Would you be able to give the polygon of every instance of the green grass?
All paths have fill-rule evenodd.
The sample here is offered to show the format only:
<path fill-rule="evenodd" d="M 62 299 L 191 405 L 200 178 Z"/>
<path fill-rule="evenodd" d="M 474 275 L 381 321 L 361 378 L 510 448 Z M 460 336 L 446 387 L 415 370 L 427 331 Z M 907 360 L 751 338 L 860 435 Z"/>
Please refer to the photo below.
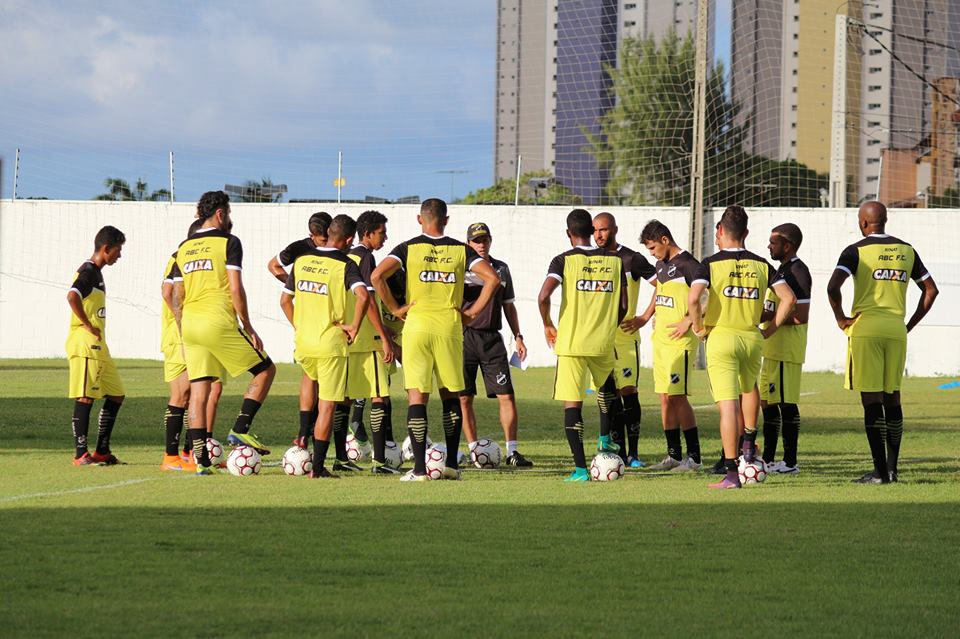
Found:
<path fill-rule="evenodd" d="M 848 483 L 870 466 L 858 403 L 833 374 L 805 374 L 799 477 L 773 477 L 762 486 L 717 495 L 706 490 L 707 477 L 630 473 L 621 482 L 572 485 L 559 481 L 570 470 L 560 407 L 549 399 L 552 371 L 538 368 L 517 375 L 522 451 L 538 464 L 532 472 L 465 472 L 465 481 L 411 484 L 363 475 L 329 483 L 286 477 L 274 466 L 254 478 L 176 476 L 159 472 L 166 388 L 157 362 L 120 361 L 128 395 L 113 438 L 113 449 L 128 466 L 72 468 L 66 362 L 55 360 L 0 361 L 0 515 L 5 543 L 0 544 L 1 636 L 472 636 L 726 636 L 746 630 L 788 636 L 955 636 L 960 625 L 960 460 L 960 435 L 955 428 L 960 391 L 936 391 L 939 379 L 909 378 L 903 388 L 905 423 L 900 485 L 860 486 Z M 297 426 L 298 369 L 284 365 L 253 429 L 281 455 Z M 644 409 L 641 455 L 650 462 L 663 457 L 664 444 L 648 371 L 642 372 L 641 399 Z M 694 398 L 707 462 L 719 448 L 716 412 L 704 390 Z M 216 433 L 223 436 L 232 423 L 245 382 L 239 378 L 227 386 Z M 477 400 L 481 434 L 500 438 L 493 401 Z M 432 435 L 441 440 L 436 401 L 430 412 Z M 586 410 L 590 442 L 596 437 L 596 410 Z M 396 433 L 401 432 L 405 404 L 397 392 Z M 694 389 L 706 389 L 703 373 L 696 372 Z"/>

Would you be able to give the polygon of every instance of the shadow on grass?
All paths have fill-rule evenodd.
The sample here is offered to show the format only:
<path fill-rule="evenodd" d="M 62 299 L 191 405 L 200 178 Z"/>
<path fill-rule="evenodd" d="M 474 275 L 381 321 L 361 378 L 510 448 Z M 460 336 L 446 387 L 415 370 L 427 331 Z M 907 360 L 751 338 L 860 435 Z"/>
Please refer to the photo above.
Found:
<path fill-rule="evenodd" d="M 901 636 L 940 636 L 958 624 L 960 554 L 951 551 L 960 544 L 960 516 L 954 504 L 751 504 L 740 495 L 723 495 L 714 503 L 678 506 L 658 505 L 495 506 L 479 505 L 355 506 L 170 508 L 19 508 L 5 510 L 4 533 L 11 542 L 0 546 L 0 573 L 7 584 L 1 606 L 5 636 L 48 635 L 228 636 L 424 636 L 636 636 L 635 619 L 647 636 L 674 635 L 681 619 L 685 634 L 723 636 L 742 630 L 742 603 L 749 602 L 749 614 L 788 635 L 835 635 L 838 622 L 858 636 L 887 635 L 894 627 Z M 789 584 L 789 606 L 773 584 Z M 672 594 L 665 597 L 659 576 L 668 575 Z M 931 553 L 937 553 L 937 570 L 927 570 Z"/>

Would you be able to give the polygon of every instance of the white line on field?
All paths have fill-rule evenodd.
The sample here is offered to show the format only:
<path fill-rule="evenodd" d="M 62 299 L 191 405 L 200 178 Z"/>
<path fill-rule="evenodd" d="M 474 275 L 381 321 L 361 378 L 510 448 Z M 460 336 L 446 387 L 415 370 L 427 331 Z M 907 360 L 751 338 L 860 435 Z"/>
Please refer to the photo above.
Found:
<path fill-rule="evenodd" d="M 706 404 L 708 405 L 693 406 L 693 410 L 701 410 L 709 408 L 714 408 L 717 404 Z M 800 396 L 809 396 L 819 394 L 819 391 L 811 391 L 809 392 L 805 392 L 800 394 Z"/>
<path fill-rule="evenodd" d="M 155 480 L 160 478 L 147 478 L 143 479 L 128 480 L 111 484 L 87 487 L 69 490 L 8 496 L 0 498 L 0 503 L 34 498 L 51 497 L 83 493 L 93 492 L 101 490 L 117 488 L 125 486 L 138 484 Z"/>

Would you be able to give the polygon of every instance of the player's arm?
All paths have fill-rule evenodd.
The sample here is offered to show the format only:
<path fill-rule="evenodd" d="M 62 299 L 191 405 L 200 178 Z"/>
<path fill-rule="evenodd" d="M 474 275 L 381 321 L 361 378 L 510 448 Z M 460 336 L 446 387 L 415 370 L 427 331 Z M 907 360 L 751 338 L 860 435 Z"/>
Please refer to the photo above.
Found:
<path fill-rule="evenodd" d="M 249 315 L 247 296 L 245 290 L 242 280 L 241 272 L 238 270 L 229 270 L 227 271 L 232 303 L 235 312 L 240 321 L 244 331 L 248 334 L 257 350 L 262 350 L 263 345 L 261 340 L 253 328 Z"/>
<path fill-rule="evenodd" d="M 774 334 L 781 326 L 785 324 L 793 313 L 796 305 L 796 297 L 791 287 L 786 281 L 781 279 L 772 285 L 772 289 L 779 299 L 774 317 L 761 332 L 764 338 L 767 338 Z"/>
<path fill-rule="evenodd" d="M 843 310 L 841 287 L 848 277 L 855 275 L 859 262 L 859 252 L 855 246 L 848 246 L 842 253 L 827 285 L 827 293 L 829 302 L 839 328 L 843 331 L 855 322 L 859 314 L 849 318 Z"/>
<path fill-rule="evenodd" d="M 361 283 L 353 287 L 353 291 L 356 297 L 354 312 L 354 320 L 352 324 L 339 324 L 339 326 L 346 334 L 348 339 L 348 343 L 352 343 L 355 338 L 365 314 L 370 300 L 370 296 L 365 286 Z"/>
<path fill-rule="evenodd" d="M 83 308 L 83 300 L 78 290 L 72 289 L 67 294 L 67 298 L 68 304 L 74 314 L 79 319 L 85 330 L 86 330 L 99 340 L 102 336 L 99 328 L 93 326 Z"/>
<path fill-rule="evenodd" d="M 480 278 L 483 282 L 482 288 L 479 296 L 473 305 L 465 311 L 461 311 L 464 322 L 468 324 L 474 320 L 493 298 L 501 281 L 496 272 L 488 261 L 477 256 L 470 265 L 469 270 Z M 470 258 L 469 253 L 472 253 L 472 249 L 468 249 L 468 259 Z"/>
<path fill-rule="evenodd" d="M 557 330 L 552 321 L 551 316 L 551 295 L 561 283 L 551 273 L 544 281 L 538 296 L 538 306 L 543 324 L 545 337 L 548 347 L 553 348 L 557 338 Z"/>
<path fill-rule="evenodd" d="M 294 318 L 294 300 L 296 287 L 295 276 L 292 271 L 285 280 L 285 285 L 281 293 L 280 300 L 281 309 L 290 324 L 296 329 Z"/>
<path fill-rule="evenodd" d="M 655 304 L 656 300 L 656 285 L 654 280 L 653 283 L 654 289 L 649 302 L 642 314 L 636 316 L 630 320 L 625 321 L 620 324 L 621 329 L 628 333 L 632 333 L 638 330 L 647 324 L 654 315 L 656 308 Z"/>
<path fill-rule="evenodd" d="M 161 287 L 161 295 L 164 302 L 174 316 L 178 326 L 180 325 L 182 311 L 181 300 L 177 298 L 175 282 L 172 280 L 164 280 Z"/>
<path fill-rule="evenodd" d="M 287 246 L 276 255 L 269 260 L 267 267 L 268 271 L 277 279 L 282 283 L 286 283 L 288 278 L 287 270 L 292 264 L 296 257 L 296 242 Z"/>
<path fill-rule="evenodd" d="M 400 319 L 405 319 L 406 312 L 409 310 L 410 304 L 400 307 L 387 284 L 387 280 L 402 267 L 402 261 L 391 252 L 374 270 L 371 275 L 371 283 L 376 293 L 383 302 L 390 314 Z"/>
<path fill-rule="evenodd" d="M 925 278 L 918 282 L 918 285 L 923 291 L 917 307 L 914 313 L 907 324 L 907 332 L 909 332 L 919 323 L 932 307 L 935 300 L 939 293 L 939 291 L 932 277 L 927 273 Z"/>
<path fill-rule="evenodd" d="M 702 297 L 706 291 L 708 282 L 703 280 L 696 280 L 691 283 L 688 298 L 688 316 L 691 322 L 691 327 L 695 335 L 702 339 L 706 337 L 707 332 L 703 323 L 703 310 Z"/>
<path fill-rule="evenodd" d="M 285 283 L 287 279 L 287 274 L 283 267 L 280 264 L 276 255 L 269 260 L 267 267 L 268 271 L 277 279 L 282 283 Z"/>
<path fill-rule="evenodd" d="M 394 355 L 390 335 L 382 321 L 379 306 L 373 291 L 371 279 L 372 273 L 375 268 L 375 261 L 371 253 L 367 252 L 361 259 L 358 269 L 364 284 L 367 288 L 370 299 L 367 305 L 366 312 L 367 319 L 380 337 L 385 364 L 393 361 Z"/>

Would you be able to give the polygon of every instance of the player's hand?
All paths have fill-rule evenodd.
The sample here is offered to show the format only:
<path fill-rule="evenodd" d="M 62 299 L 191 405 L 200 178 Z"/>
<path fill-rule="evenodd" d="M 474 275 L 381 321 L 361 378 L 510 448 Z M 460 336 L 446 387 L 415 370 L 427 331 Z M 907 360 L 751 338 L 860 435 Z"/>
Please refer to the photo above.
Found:
<path fill-rule="evenodd" d="M 263 344 L 261 339 L 256 332 L 252 327 L 248 327 L 244 329 L 250 338 L 253 344 L 254 348 L 258 351 L 263 351 Z"/>
<path fill-rule="evenodd" d="M 475 313 L 472 308 L 466 311 L 461 310 L 460 312 L 463 325 L 468 326 L 475 320 L 477 316 L 476 311 Z"/>
<path fill-rule="evenodd" d="M 102 337 L 102 333 L 100 328 L 91 325 L 83 327 L 90 333 L 99 341 Z"/>
<path fill-rule="evenodd" d="M 515 339 L 516 350 L 521 361 L 525 361 L 527 354 L 527 347 L 526 349 L 522 336 Z"/>
<path fill-rule="evenodd" d="M 688 316 L 678 322 L 668 324 L 668 328 L 673 329 L 670 335 L 671 339 L 677 340 L 685 336 L 692 326 L 692 321 Z"/>
<path fill-rule="evenodd" d="M 646 324 L 648 320 L 639 315 L 631 319 L 623 321 L 619 326 L 621 330 L 627 333 L 634 333 Z"/>
<path fill-rule="evenodd" d="M 394 317 L 402 321 L 405 321 L 408 312 L 415 302 L 412 302 L 399 307 L 396 311 L 391 313 Z"/>
<path fill-rule="evenodd" d="M 760 329 L 761 336 L 765 339 L 767 339 L 773 335 L 778 329 L 772 322 L 768 324 L 764 328 Z"/>
<path fill-rule="evenodd" d="M 544 328 L 544 332 L 547 344 L 549 348 L 554 349 L 557 338 L 557 330 L 555 326 L 549 326 Z"/>
<path fill-rule="evenodd" d="M 382 345 L 383 355 L 383 359 L 384 363 L 389 364 L 393 362 L 394 358 L 394 351 L 392 343 L 388 338 Z"/>
<path fill-rule="evenodd" d="M 840 329 L 844 331 L 855 323 L 861 314 L 859 312 L 852 317 L 843 316 L 837 319 L 837 323 Z"/>
<path fill-rule="evenodd" d="M 348 344 L 352 344 L 357 334 L 359 326 L 357 326 L 340 323 L 336 324 L 346 335 Z"/>

